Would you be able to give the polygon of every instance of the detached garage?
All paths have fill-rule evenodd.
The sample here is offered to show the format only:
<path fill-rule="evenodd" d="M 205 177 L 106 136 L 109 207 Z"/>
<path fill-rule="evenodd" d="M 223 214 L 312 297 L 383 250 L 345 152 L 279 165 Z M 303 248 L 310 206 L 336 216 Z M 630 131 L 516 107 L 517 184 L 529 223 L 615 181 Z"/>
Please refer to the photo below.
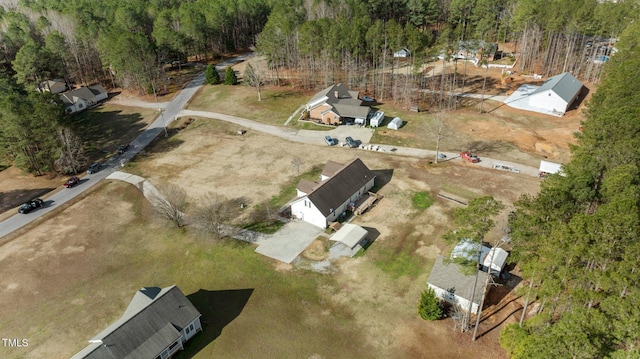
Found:
<path fill-rule="evenodd" d="M 357 245 L 367 237 L 368 233 L 365 229 L 359 226 L 353 224 L 347 223 L 342 226 L 330 239 L 332 241 L 340 242 L 350 249 L 354 249 Z"/>

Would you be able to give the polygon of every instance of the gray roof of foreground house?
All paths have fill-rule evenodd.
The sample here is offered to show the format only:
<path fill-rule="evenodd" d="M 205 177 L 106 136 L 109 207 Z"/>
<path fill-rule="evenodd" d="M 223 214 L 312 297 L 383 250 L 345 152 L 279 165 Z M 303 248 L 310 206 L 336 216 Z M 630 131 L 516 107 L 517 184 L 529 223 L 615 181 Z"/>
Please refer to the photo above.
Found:
<path fill-rule="evenodd" d="M 332 211 L 336 209 L 367 183 L 376 177 L 359 158 L 356 158 L 341 169 L 328 179 L 322 182 L 306 196 L 320 211 L 325 216 L 330 215 Z"/>
<path fill-rule="evenodd" d="M 438 256 L 435 261 L 434 265 L 428 278 L 427 283 L 451 292 L 458 296 L 467 300 L 471 299 L 471 293 L 473 289 L 475 281 L 475 273 L 468 275 L 464 274 L 459 265 L 455 263 L 444 263 L 443 256 Z M 489 274 L 478 270 L 478 278 L 473 302 L 479 305 L 482 298 L 483 287 Z"/>
<path fill-rule="evenodd" d="M 548 78 L 542 85 L 530 94 L 530 96 L 550 90 L 556 93 L 560 97 L 568 103 L 572 100 L 577 93 L 581 90 L 583 84 L 568 72 L 567 72 Z"/>
<path fill-rule="evenodd" d="M 154 358 L 180 337 L 180 331 L 200 316 L 198 311 L 177 286 L 171 286 L 166 288 L 146 287 L 137 292 L 121 318 L 90 340 L 89 345 L 72 357 L 72 359 L 107 359 L 120 358 L 124 359 L 145 358 Z"/>

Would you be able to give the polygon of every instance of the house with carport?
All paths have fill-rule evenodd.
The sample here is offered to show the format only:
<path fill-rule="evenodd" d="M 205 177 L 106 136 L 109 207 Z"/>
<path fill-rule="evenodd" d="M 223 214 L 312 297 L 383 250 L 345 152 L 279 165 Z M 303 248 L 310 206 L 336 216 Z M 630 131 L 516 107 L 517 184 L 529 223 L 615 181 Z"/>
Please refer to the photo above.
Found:
<path fill-rule="evenodd" d="M 357 158 L 346 164 L 342 164 L 331 161 L 327 162 L 318 181 L 315 182 L 303 179 L 299 183 L 297 187 L 297 198 L 291 202 L 291 212 L 292 216 L 321 228 L 326 228 L 328 224 L 335 221 L 349 209 L 353 210 L 356 202 L 364 196 L 374 186 L 375 176 L 372 172 L 358 157 Z"/>
<path fill-rule="evenodd" d="M 314 95 L 310 101 L 305 106 L 309 119 L 318 121 L 324 124 L 337 125 L 349 122 L 360 124 L 365 124 L 371 110 L 369 106 L 363 105 L 363 101 L 359 99 L 359 92 L 348 89 L 344 84 L 336 84 L 328 87 Z"/>
<path fill-rule="evenodd" d="M 163 288 L 155 287 L 144 287 L 136 293 L 121 317 L 89 341 L 89 345 L 74 355 L 71 359 L 138 358 L 159 359 L 168 359 L 184 348 L 184 344 L 203 329 L 200 320 L 201 314 L 176 285 Z"/>

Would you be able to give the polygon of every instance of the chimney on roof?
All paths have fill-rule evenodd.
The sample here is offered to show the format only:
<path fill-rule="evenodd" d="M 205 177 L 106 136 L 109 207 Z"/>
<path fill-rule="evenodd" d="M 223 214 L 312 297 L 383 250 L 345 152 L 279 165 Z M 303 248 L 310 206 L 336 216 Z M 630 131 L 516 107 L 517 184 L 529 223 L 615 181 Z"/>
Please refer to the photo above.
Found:
<path fill-rule="evenodd" d="M 334 91 L 334 96 L 335 98 L 339 98 L 339 94 L 337 90 Z"/>

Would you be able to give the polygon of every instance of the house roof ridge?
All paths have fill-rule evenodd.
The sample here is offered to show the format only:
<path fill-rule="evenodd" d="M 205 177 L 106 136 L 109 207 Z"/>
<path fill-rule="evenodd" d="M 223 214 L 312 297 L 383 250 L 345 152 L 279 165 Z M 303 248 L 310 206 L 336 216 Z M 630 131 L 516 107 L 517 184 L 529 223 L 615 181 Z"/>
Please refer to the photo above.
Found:
<path fill-rule="evenodd" d="M 126 309 L 122 316 L 109 326 L 90 340 L 90 342 L 97 340 L 101 340 L 105 338 L 139 315 L 157 301 L 168 293 L 177 288 L 177 285 L 172 285 L 161 289 L 159 293 L 150 301 L 145 305 L 134 313 L 130 313 L 127 317 L 127 311 Z M 129 303 L 130 306 L 135 299 L 137 294 L 141 292 L 141 290 L 147 288 L 152 288 L 150 287 L 143 287 L 134 294 L 134 296 Z M 129 309 L 129 306 L 126 308 Z"/>
<path fill-rule="evenodd" d="M 325 180 L 320 182 L 319 183 L 312 191 L 307 194 L 307 198 L 308 197 L 313 193 L 320 188 L 321 188 L 335 178 L 342 172 L 350 166 L 360 158 L 356 158 L 351 161 L 343 166 L 342 168 L 335 172 L 332 176 Z"/>

